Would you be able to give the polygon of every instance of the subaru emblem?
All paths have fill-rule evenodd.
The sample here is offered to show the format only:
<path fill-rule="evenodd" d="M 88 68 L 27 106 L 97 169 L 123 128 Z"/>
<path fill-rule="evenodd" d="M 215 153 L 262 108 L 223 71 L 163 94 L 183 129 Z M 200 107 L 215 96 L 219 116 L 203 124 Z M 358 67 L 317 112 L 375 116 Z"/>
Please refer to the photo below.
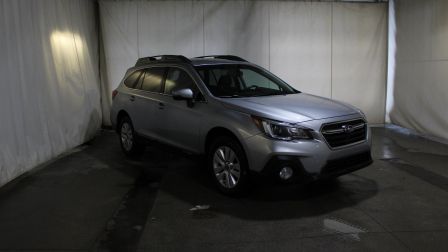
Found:
<path fill-rule="evenodd" d="M 341 127 L 344 131 L 345 133 L 349 133 L 353 132 L 353 126 L 351 125 L 342 125 L 342 127 Z"/>

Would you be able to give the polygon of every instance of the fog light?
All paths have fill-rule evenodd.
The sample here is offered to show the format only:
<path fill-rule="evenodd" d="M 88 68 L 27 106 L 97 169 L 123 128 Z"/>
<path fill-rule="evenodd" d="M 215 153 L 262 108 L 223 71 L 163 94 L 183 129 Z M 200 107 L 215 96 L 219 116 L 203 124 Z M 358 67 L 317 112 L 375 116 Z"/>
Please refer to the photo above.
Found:
<path fill-rule="evenodd" d="M 285 166 L 287 167 L 284 167 L 280 170 L 279 175 L 281 179 L 286 180 L 292 177 L 293 173 L 293 169 L 291 167 Z"/>

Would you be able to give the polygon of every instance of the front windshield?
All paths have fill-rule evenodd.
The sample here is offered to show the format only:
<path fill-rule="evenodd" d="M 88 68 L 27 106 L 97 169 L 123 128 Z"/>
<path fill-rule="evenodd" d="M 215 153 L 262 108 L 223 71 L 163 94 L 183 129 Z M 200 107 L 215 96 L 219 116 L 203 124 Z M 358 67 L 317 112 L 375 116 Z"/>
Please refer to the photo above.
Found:
<path fill-rule="evenodd" d="M 196 69 L 206 86 L 214 96 L 221 97 L 244 97 L 259 96 L 282 95 L 298 93 L 297 91 L 273 75 L 261 69 L 247 65 L 226 64 L 224 65 L 217 65 L 197 66 Z"/>

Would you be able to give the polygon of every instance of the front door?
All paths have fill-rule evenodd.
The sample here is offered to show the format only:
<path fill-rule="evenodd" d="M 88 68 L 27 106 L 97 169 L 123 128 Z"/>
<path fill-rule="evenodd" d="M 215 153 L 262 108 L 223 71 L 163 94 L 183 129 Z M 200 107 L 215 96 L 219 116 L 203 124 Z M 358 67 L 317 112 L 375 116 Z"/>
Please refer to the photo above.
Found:
<path fill-rule="evenodd" d="M 194 152 L 200 151 L 199 140 L 199 133 L 202 116 L 201 112 L 207 104 L 196 100 L 193 106 L 188 106 L 187 101 L 181 100 L 174 100 L 171 94 L 172 91 L 185 88 L 191 88 L 198 100 L 201 100 L 202 95 L 191 77 L 187 72 L 180 68 L 172 67 L 168 71 L 163 88 L 163 95 L 159 96 L 157 108 L 158 112 L 156 112 L 158 121 L 156 131 L 159 137 L 165 142 L 178 147 Z"/>

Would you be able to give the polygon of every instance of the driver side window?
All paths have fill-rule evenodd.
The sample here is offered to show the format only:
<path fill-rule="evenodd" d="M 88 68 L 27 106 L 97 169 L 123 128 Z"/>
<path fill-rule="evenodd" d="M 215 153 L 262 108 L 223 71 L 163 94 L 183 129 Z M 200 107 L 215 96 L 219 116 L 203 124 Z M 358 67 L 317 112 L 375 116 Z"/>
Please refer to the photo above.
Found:
<path fill-rule="evenodd" d="M 181 89 L 190 88 L 193 92 L 196 98 L 200 93 L 200 92 L 192 78 L 183 70 L 176 68 L 170 68 L 165 81 L 164 92 L 166 94 L 167 94 L 171 95 L 173 91 Z"/>

